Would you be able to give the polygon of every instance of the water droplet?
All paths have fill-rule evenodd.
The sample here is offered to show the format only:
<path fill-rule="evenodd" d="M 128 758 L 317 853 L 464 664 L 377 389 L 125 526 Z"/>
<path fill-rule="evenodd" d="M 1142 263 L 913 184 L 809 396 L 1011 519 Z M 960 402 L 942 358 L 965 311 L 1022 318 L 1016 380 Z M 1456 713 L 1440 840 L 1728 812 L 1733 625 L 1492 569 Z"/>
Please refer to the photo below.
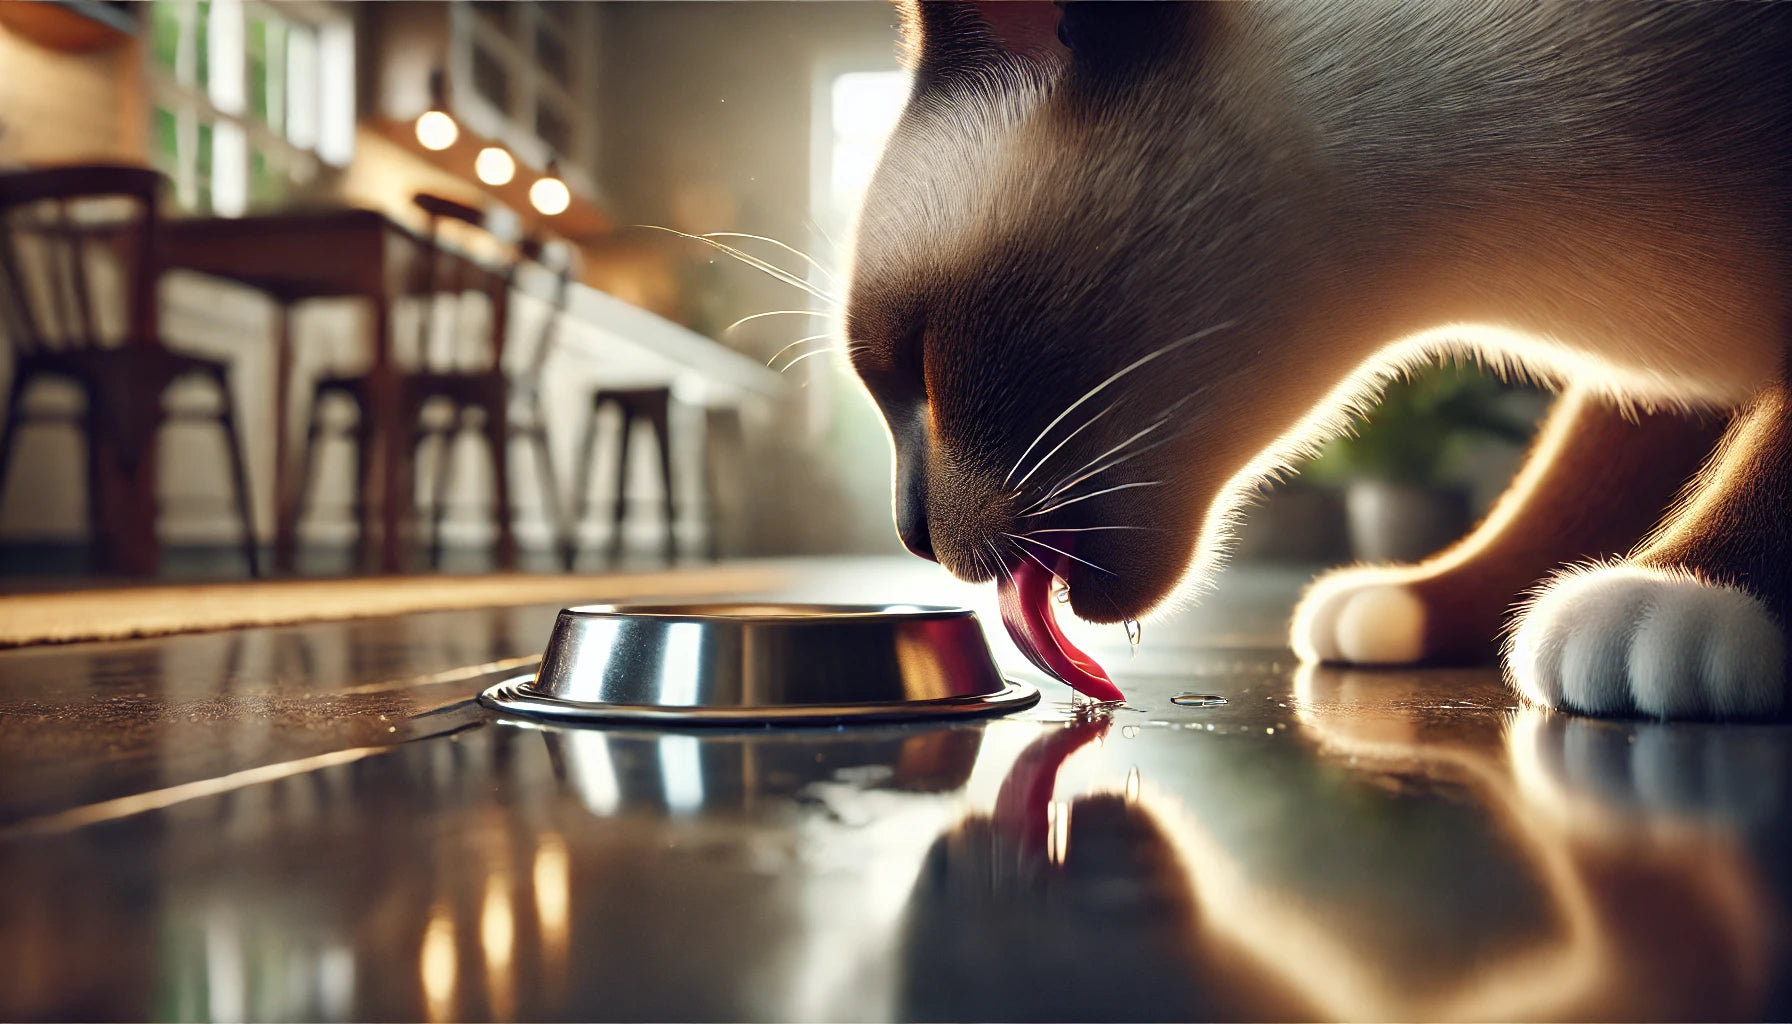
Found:
<path fill-rule="evenodd" d="M 1139 734 L 1139 729 L 1137 726 L 1127 725 L 1122 730 L 1122 735 L 1126 738 L 1136 738 Z"/>
<path fill-rule="evenodd" d="M 1069 590 L 1068 586 L 1060 586 L 1054 589 L 1054 597 L 1057 603 L 1063 604 L 1068 602 L 1070 598 Z"/>
<path fill-rule="evenodd" d="M 1224 705 L 1228 703 L 1226 697 L 1210 694 L 1182 693 L 1171 698 L 1171 703 L 1185 707 L 1202 707 Z"/>
<path fill-rule="evenodd" d="M 1141 786 L 1141 776 L 1138 768 L 1134 766 L 1130 770 L 1126 778 L 1124 794 L 1126 803 L 1132 804 L 1137 802 Z"/>
<path fill-rule="evenodd" d="M 1138 647 L 1142 639 L 1142 626 L 1137 620 L 1128 618 L 1124 621 L 1128 642 L 1134 647 Z"/>

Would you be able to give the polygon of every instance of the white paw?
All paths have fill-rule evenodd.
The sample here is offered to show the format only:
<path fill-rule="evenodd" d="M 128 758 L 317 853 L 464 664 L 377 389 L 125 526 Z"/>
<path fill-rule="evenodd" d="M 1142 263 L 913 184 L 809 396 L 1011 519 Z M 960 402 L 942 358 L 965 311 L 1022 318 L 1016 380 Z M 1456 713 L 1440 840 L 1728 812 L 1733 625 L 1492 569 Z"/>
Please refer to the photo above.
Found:
<path fill-rule="evenodd" d="M 1292 626 L 1291 645 L 1302 660 L 1313 662 L 1344 662 L 1362 664 L 1410 664 L 1423 657 L 1426 610 L 1420 598 L 1399 579 L 1404 569 L 1348 569 L 1323 577 L 1310 588 L 1296 610 Z"/>
<path fill-rule="evenodd" d="M 1785 704 L 1785 642 L 1779 626 L 1763 604 L 1740 589 L 1704 582 L 1686 573 L 1620 565 L 1562 574 L 1547 586 L 1522 617 L 1506 659 L 1513 680 L 1523 695 L 1538 704 L 1596 715 L 1638 715 L 1657 718 L 1746 718 L 1777 714 Z"/>

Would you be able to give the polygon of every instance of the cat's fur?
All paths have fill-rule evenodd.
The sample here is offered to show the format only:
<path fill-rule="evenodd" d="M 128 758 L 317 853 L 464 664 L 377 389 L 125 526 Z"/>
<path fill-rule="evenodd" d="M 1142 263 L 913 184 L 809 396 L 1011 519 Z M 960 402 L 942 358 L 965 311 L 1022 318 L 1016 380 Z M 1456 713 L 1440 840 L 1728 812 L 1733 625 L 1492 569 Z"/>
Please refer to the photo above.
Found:
<path fill-rule="evenodd" d="M 1068 584 L 1073 611 L 1098 622 L 1139 616 L 1203 585 L 1224 554 L 1228 524 L 1254 486 L 1333 432 L 1399 366 L 1456 352 L 1561 385 L 1566 395 L 1525 469 L 1493 515 L 1455 549 L 1418 567 L 1346 570 L 1319 581 L 1296 614 L 1293 644 L 1305 658 L 1390 663 L 1473 657 L 1490 649 L 1506 606 L 1541 579 L 1506 654 L 1513 680 L 1533 701 L 1594 713 L 1729 717 L 1784 711 L 1792 536 L 1792 426 L 1786 372 L 1792 301 L 1792 6 L 1770 4 L 1270 2 L 1214 5 L 1069 3 L 1062 16 L 1046 5 L 925 3 L 909 11 L 915 90 L 868 193 L 858 226 L 846 325 L 855 367 L 889 423 L 897 452 L 897 526 L 907 545 L 970 580 L 988 580 L 1044 543 L 1075 551 Z M 1733 417 L 1729 438 L 1654 534 L 1633 550 Z M 1041 496 L 1093 469 L 1050 501 Z"/>

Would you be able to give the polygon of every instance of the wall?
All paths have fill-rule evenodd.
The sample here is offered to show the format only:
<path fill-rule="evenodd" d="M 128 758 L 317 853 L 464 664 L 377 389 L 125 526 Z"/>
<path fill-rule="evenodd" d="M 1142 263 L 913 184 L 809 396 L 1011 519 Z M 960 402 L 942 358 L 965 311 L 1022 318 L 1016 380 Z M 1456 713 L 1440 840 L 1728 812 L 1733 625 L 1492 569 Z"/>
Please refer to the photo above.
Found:
<path fill-rule="evenodd" d="M 142 151 L 142 128 L 125 129 L 123 82 L 136 65 L 135 47 L 125 46 L 100 52 L 74 55 L 56 53 L 28 41 L 0 23 L 0 166 L 29 162 L 65 162 L 139 157 Z"/>
<path fill-rule="evenodd" d="M 605 51 L 602 104 L 605 138 L 603 180 L 617 225 L 659 224 L 686 232 L 743 231 L 780 239 L 837 264 L 840 256 L 809 227 L 815 110 L 825 81 L 843 71 L 894 68 L 898 21 L 895 5 L 873 1 L 844 3 L 708 2 L 611 4 L 603 7 Z M 752 531 L 757 548 L 770 551 L 898 551 L 890 514 L 890 457 L 886 435 L 869 403 L 833 357 L 817 357 L 790 371 L 801 399 L 784 410 L 777 429 L 785 444 L 764 452 L 754 471 L 763 481 Z M 696 300 L 669 312 L 712 336 L 746 314 L 812 305 L 804 294 L 691 242 L 656 234 L 624 233 L 619 244 L 631 248 L 625 264 L 639 272 L 645 251 Z M 728 335 L 727 342 L 763 361 L 791 341 L 824 329 L 805 317 L 777 316 L 755 321 Z M 795 266 L 794 259 L 762 246 L 758 250 Z"/>

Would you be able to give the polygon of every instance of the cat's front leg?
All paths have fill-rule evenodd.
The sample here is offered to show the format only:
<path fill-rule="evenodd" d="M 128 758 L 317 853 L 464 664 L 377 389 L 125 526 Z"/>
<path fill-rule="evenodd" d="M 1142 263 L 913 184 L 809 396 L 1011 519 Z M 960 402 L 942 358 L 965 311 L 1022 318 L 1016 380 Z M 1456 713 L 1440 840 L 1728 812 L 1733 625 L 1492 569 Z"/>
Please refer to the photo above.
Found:
<path fill-rule="evenodd" d="M 1494 660 L 1504 618 L 1526 590 L 1566 563 L 1608 557 L 1629 550 L 1658 520 L 1674 495 L 1712 450 L 1722 424 L 1669 413 L 1626 413 L 1594 395 L 1571 391 L 1563 396 L 1542 430 L 1526 464 L 1484 522 L 1456 546 L 1418 565 L 1349 568 L 1323 576 L 1309 589 L 1294 616 L 1291 643 L 1304 660 L 1363 664 L 1462 663 Z"/>
<path fill-rule="evenodd" d="M 1754 718 L 1783 714 L 1788 708 L 1786 621 L 1792 606 L 1792 388 L 1782 381 L 1763 391 L 1731 430 L 1691 496 L 1641 551 L 1620 563 L 1567 572 L 1552 580 L 1523 614 L 1507 656 L 1513 684 L 1534 703 L 1597 715 L 1638 715 L 1657 718 Z"/>

